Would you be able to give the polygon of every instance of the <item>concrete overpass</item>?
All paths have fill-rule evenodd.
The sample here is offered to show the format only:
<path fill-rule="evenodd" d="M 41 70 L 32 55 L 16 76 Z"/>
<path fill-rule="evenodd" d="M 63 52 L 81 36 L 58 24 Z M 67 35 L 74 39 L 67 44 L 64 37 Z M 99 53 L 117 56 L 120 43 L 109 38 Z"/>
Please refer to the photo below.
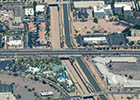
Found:
<path fill-rule="evenodd" d="M 108 56 L 121 55 L 125 56 L 125 55 L 129 56 L 127 55 L 139 56 L 140 54 L 140 50 L 134 50 L 136 51 L 130 50 L 94 50 L 78 49 L 0 49 L 0 57 L 21 57 L 36 56 L 46 56 L 50 55 L 61 56 L 69 57 L 74 56 L 90 56 L 88 55 L 93 56 Z"/>

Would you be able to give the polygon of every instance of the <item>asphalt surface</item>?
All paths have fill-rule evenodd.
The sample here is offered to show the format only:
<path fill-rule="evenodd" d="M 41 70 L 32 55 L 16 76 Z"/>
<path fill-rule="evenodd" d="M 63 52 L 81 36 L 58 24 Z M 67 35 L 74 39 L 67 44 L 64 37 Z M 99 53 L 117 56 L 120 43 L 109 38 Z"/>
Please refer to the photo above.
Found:
<path fill-rule="evenodd" d="M 63 6 L 64 20 L 64 25 L 65 35 L 65 39 L 66 45 L 70 48 L 72 48 L 73 47 L 71 43 L 71 39 L 70 36 L 71 38 L 70 33 L 71 35 L 69 28 L 68 14 L 67 12 L 68 8 L 67 10 L 67 4 L 64 4 Z"/>
<path fill-rule="evenodd" d="M 69 48 L 73 48 L 71 41 L 71 35 L 69 25 L 68 14 L 67 9 L 67 5 L 65 4 L 63 5 L 64 17 L 64 21 L 65 35 L 66 44 Z M 100 87 L 98 85 L 95 80 L 92 76 L 87 68 L 87 67 L 81 59 L 82 58 L 78 57 L 76 58 L 80 66 L 87 77 L 91 83 L 94 87 L 96 91 L 101 91 Z M 107 100 L 107 99 L 104 95 L 100 95 L 101 100 Z M 81 52 L 79 51 L 75 51 L 75 53 Z M 86 51 L 87 53 L 89 52 L 87 51 Z"/>
<path fill-rule="evenodd" d="M 65 56 L 63 55 L 68 56 L 87 56 L 89 55 L 96 56 L 100 55 L 98 56 L 106 56 L 104 55 L 108 56 L 111 55 L 111 56 L 115 55 L 119 56 L 117 55 L 122 55 L 123 53 L 123 57 L 125 54 L 126 56 L 129 55 L 138 55 L 136 56 L 140 55 L 140 50 L 132 51 L 134 50 L 127 50 L 123 51 L 117 50 L 101 50 L 103 51 L 97 50 L 93 50 L 77 49 L 0 49 L 0 57 L 4 56 L 8 57 L 17 55 L 15 56 L 19 57 L 18 56 L 42 56 L 40 55 L 44 56 L 53 55 L 58 55 L 63 56 L 61 55 Z"/>

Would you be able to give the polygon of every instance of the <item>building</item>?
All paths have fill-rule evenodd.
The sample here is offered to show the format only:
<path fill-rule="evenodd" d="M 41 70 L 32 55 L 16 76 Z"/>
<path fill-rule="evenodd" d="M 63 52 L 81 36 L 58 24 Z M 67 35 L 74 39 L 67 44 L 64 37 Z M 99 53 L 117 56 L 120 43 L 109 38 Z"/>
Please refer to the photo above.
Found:
<path fill-rule="evenodd" d="M 39 39 L 38 39 L 41 45 L 42 44 L 46 44 L 45 33 L 43 32 L 39 32 Z"/>
<path fill-rule="evenodd" d="M 25 8 L 25 15 L 28 16 L 30 15 L 31 16 L 35 15 L 34 14 L 34 9 L 32 8 Z"/>
<path fill-rule="evenodd" d="M 14 8 L 13 10 L 14 14 L 15 17 L 20 17 L 22 13 L 21 10 L 22 12 L 21 7 L 17 6 L 15 7 Z"/>
<path fill-rule="evenodd" d="M 46 27 L 46 26 L 45 22 L 41 22 L 40 25 L 40 29 L 45 29 Z"/>
<path fill-rule="evenodd" d="M 0 100 L 16 100 L 15 96 L 11 93 L 13 93 L 13 87 L 11 85 L 3 84 L 0 83 Z"/>
<path fill-rule="evenodd" d="M 105 35 L 86 35 L 82 36 L 78 36 L 77 39 L 77 43 L 82 46 L 93 45 L 107 45 L 108 43 L 107 36 Z"/>
<path fill-rule="evenodd" d="M 105 12 L 103 8 L 104 7 L 99 6 L 95 6 L 94 9 L 94 17 L 100 18 L 104 18 L 105 16 Z"/>
<path fill-rule="evenodd" d="M 112 14 L 112 12 L 111 5 L 105 5 L 104 7 L 104 11 L 106 15 Z"/>
<path fill-rule="evenodd" d="M 115 3 L 114 7 L 115 7 L 114 11 L 115 9 L 115 14 L 127 16 L 132 16 L 132 6 L 127 4 L 128 3 L 123 2 L 119 3 Z"/>
<path fill-rule="evenodd" d="M 104 1 L 74 1 L 74 7 L 77 8 L 87 8 L 97 6 L 104 6 L 104 4 L 105 6 Z"/>
<path fill-rule="evenodd" d="M 44 12 L 45 10 L 45 5 L 37 5 L 36 8 L 36 12 Z"/>
<path fill-rule="evenodd" d="M 107 41 L 106 37 L 84 37 L 83 39 L 84 43 L 93 44 L 99 44 L 107 42 Z"/>
<path fill-rule="evenodd" d="M 7 38 L 7 45 L 13 47 L 17 47 L 22 46 L 22 40 L 19 38 L 11 36 L 12 37 Z"/>
<path fill-rule="evenodd" d="M 29 22 L 28 25 L 29 30 L 33 30 L 34 26 L 32 22 Z"/>

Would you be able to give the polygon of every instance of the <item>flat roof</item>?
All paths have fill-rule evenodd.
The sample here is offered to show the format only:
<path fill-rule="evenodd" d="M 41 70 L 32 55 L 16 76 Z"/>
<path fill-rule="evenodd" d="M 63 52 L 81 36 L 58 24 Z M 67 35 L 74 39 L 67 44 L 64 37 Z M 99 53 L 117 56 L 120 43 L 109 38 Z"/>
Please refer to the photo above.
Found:
<path fill-rule="evenodd" d="M 97 6 L 104 6 L 105 5 L 104 1 L 75 1 L 74 3 L 74 7 L 77 8 L 85 8 Z"/>
<path fill-rule="evenodd" d="M 99 41 L 106 40 L 106 37 L 84 37 L 84 41 Z"/>
<path fill-rule="evenodd" d="M 100 12 L 104 12 L 104 8 L 102 7 L 96 6 L 95 5 L 94 10 L 95 13 Z"/>
<path fill-rule="evenodd" d="M 13 91 L 13 87 L 11 85 L 3 84 L 0 83 L 0 92 L 12 92 Z"/>

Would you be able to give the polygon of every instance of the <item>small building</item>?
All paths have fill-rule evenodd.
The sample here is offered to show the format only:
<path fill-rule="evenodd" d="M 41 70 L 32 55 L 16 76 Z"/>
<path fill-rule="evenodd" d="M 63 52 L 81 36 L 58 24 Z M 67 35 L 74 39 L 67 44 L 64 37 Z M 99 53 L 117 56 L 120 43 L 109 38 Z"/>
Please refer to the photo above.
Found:
<path fill-rule="evenodd" d="M 97 6 L 95 6 L 94 9 L 94 17 L 100 18 L 104 18 L 105 17 L 105 13 L 103 7 Z"/>
<path fill-rule="evenodd" d="M 34 27 L 33 23 L 31 22 L 29 22 L 28 25 L 29 30 L 32 30 Z"/>
<path fill-rule="evenodd" d="M 45 33 L 43 32 L 39 32 L 39 40 L 40 44 L 46 44 Z"/>
<path fill-rule="evenodd" d="M 30 15 L 31 16 L 35 15 L 34 14 L 34 9 L 32 8 L 25 8 L 25 15 L 28 16 Z"/>
<path fill-rule="evenodd" d="M 49 96 L 53 96 L 53 92 L 52 91 L 48 91 L 46 92 L 42 92 L 39 94 L 43 97 Z"/>
<path fill-rule="evenodd" d="M 104 11 L 106 15 L 112 14 L 112 12 L 111 5 L 105 5 L 104 7 Z"/>
<path fill-rule="evenodd" d="M 37 5 L 36 8 L 36 12 L 44 12 L 45 10 L 45 5 Z"/>
<path fill-rule="evenodd" d="M 45 29 L 46 27 L 46 26 L 45 22 L 41 22 L 40 25 L 40 29 Z"/>
<path fill-rule="evenodd" d="M 15 17 L 13 21 L 13 23 L 20 24 L 18 23 L 22 23 L 21 16 L 19 17 Z"/>
<path fill-rule="evenodd" d="M 12 47 L 15 46 L 13 47 L 17 46 L 16 47 L 22 46 L 22 40 L 19 38 L 11 36 L 12 37 L 7 38 L 7 45 Z"/>
<path fill-rule="evenodd" d="M 17 6 L 15 8 L 14 6 L 13 13 L 14 11 L 14 16 L 17 17 L 21 16 L 22 13 L 20 12 L 22 11 L 21 8 L 22 7 Z"/>

